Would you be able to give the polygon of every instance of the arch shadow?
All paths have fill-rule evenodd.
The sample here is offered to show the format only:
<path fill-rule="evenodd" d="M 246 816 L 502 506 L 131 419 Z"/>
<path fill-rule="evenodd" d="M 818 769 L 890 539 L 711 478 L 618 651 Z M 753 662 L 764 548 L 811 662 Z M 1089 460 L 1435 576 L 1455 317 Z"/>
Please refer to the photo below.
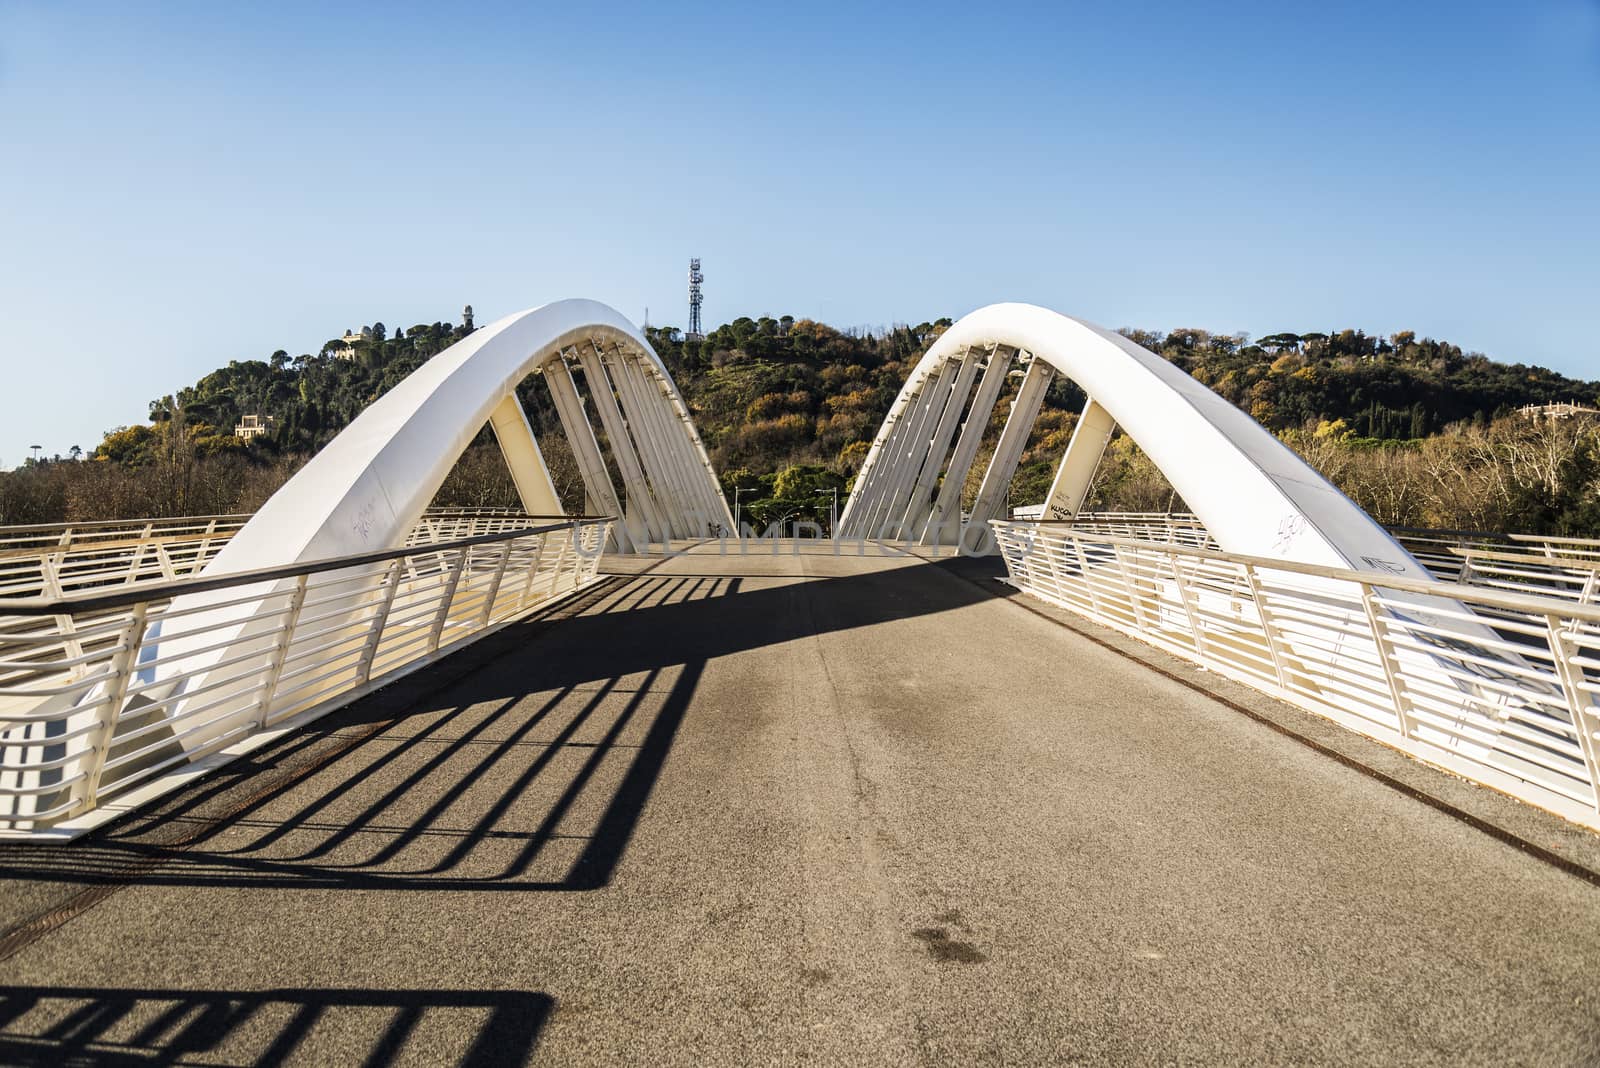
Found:
<path fill-rule="evenodd" d="M 389 990 L 350 988 L 231 990 L 0 986 L 0 1062 L 15 1066 L 118 1065 L 217 1063 L 266 1066 L 284 1064 L 292 1058 L 317 1059 L 321 1038 L 338 1034 L 331 1047 L 348 1053 L 352 1033 L 367 1047 L 367 1066 L 416 1061 L 469 1068 L 525 1063 L 554 1007 L 554 999 L 544 993 L 496 990 Z"/>
<path fill-rule="evenodd" d="M 941 613 L 1015 594 L 1008 586 L 969 580 L 1002 573 L 996 560 L 955 559 L 909 563 L 861 574 L 753 586 L 744 578 L 700 574 L 607 579 L 568 605 L 498 632 L 436 665 L 340 710 L 142 813 L 64 845 L 21 843 L 0 849 L 0 887 L 33 884 L 33 893 L 1 895 L 19 903 L 46 894 L 50 907 L 97 888 L 134 885 L 537 892 L 594 890 L 609 884 L 639 825 L 709 660 L 802 638 Z M 0 922 L 25 923 L 16 904 L 0 908 Z"/>

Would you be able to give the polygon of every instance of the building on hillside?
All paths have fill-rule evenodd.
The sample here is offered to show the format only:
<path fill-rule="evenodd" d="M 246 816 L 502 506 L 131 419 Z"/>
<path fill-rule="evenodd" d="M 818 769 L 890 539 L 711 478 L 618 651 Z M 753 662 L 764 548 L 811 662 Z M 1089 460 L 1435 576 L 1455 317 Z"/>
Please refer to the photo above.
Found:
<path fill-rule="evenodd" d="M 276 421 L 274 417 L 255 414 L 246 414 L 241 417 L 241 422 L 234 426 L 234 436 L 248 442 L 254 438 L 268 433 L 275 427 Z"/>
<path fill-rule="evenodd" d="M 1582 405 L 1574 401 L 1543 404 L 1532 404 L 1521 407 L 1517 411 L 1519 415 L 1536 421 L 1546 419 L 1565 419 L 1580 415 L 1600 415 L 1600 408 Z"/>
<path fill-rule="evenodd" d="M 358 334 L 348 330 L 338 339 L 339 347 L 335 349 L 332 354 L 337 358 L 344 359 L 355 359 L 357 354 L 355 347 L 356 343 L 371 339 L 370 328 L 364 327 L 362 332 Z"/>

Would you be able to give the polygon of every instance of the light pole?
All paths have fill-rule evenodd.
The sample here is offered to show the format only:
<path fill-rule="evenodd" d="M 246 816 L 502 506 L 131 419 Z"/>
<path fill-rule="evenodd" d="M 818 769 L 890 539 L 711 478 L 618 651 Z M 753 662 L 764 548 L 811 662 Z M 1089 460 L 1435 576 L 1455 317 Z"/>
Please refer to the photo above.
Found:
<path fill-rule="evenodd" d="M 742 539 L 741 511 L 740 498 L 743 492 L 754 492 L 755 490 L 750 488 L 736 487 L 734 506 L 735 532 L 736 538 Z"/>
<path fill-rule="evenodd" d="M 832 502 L 830 508 L 830 516 L 829 537 L 832 538 L 836 536 L 837 515 L 838 503 L 838 487 L 831 487 L 829 490 L 823 491 L 832 494 Z"/>

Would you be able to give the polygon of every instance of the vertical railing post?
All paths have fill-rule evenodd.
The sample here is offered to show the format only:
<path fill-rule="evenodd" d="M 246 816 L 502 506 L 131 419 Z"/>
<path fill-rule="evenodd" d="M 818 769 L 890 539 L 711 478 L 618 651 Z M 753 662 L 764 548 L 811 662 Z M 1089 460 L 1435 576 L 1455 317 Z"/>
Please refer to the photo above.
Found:
<path fill-rule="evenodd" d="M 1410 700 L 1402 681 L 1393 641 L 1380 616 L 1374 588 L 1363 581 L 1360 585 L 1360 597 L 1374 645 L 1392 701 L 1397 729 L 1403 738 L 1412 738 L 1415 728 L 1414 718 L 1410 710 Z"/>
<path fill-rule="evenodd" d="M 1030 539 L 1017 533 L 1014 528 L 1006 524 L 990 523 L 996 550 L 1001 557 L 1008 576 L 1019 589 L 1028 589 L 1037 587 L 1036 572 L 1032 555 L 1040 547 L 1037 539 Z"/>
<path fill-rule="evenodd" d="M 501 554 L 490 582 L 483 610 L 478 621 L 479 628 L 487 627 L 492 617 L 495 602 L 510 560 L 513 543 L 513 539 L 508 539 L 501 543 Z"/>
<path fill-rule="evenodd" d="M 275 689 L 284 667 L 305 598 L 309 576 L 303 573 L 297 576 L 294 589 L 290 594 L 287 613 L 281 625 L 271 655 L 271 659 L 261 686 L 261 696 L 254 711 L 253 718 L 257 730 L 265 730 Z"/>
<path fill-rule="evenodd" d="M 996 521 L 990 524 L 996 553 L 1000 556 L 1008 578 L 1013 585 L 1020 589 L 1024 589 L 1028 587 L 1026 555 L 1019 548 L 1022 539 L 1014 533 L 1007 524 Z"/>
<path fill-rule="evenodd" d="M 400 584 L 404 558 L 396 558 L 387 567 L 384 580 L 385 586 L 377 611 L 373 618 L 357 664 L 357 685 L 370 681 L 372 668 L 379 645 Z"/>
<path fill-rule="evenodd" d="M 1580 605 L 1587 605 L 1593 603 L 1597 585 L 1597 581 L 1600 581 L 1600 569 L 1596 569 L 1591 563 L 1587 577 L 1577 599 Z"/>
<path fill-rule="evenodd" d="M 1067 578 L 1061 574 L 1061 556 L 1066 555 L 1067 541 L 1064 537 L 1051 544 L 1050 536 L 1041 531 L 1039 536 L 1034 541 L 1035 548 L 1041 548 L 1045 554 L 1045 568 L 1050 569 L 1050 581 L 1054 588 L 1053 593 L 1064 602 L 1066 598 Z"/>
<path fill-rule="evenodd" d="M 1087 556 L 1084 550 L 1082 540 L 1073 533 L 1066 536 L 1073 546 L 1079 572 L 1079 579 L 1083 586 L 1093 613 L 1103 619 L 1108 618 L 1101 607 L 1100 598 L 1095 585 L 1090 576 L 1090 569 Z"/>
<path fill-rule="evenodd" d="M 207 552 L 216 529 L 217 521 L 214 517 L 208 523 L 196 550 L 195 556 L 188 574 L 198 574 L 201 569 L 207 561 Z"/>
<path fill-rule="evenodd" d="M 140 535 L 139 540 L 129 562 L 125 583 L 131 584 L 139 581 L 139 575 L 145 552 L 153 531 L 153 523 L 147 523 Z"/>
<path fill-rule="evenodd" d="M 84 781 L 77 787 L 77 801 L 69 815 L 77 815 L 95 807 L 103 771 L 136 665 L 144 634 L 148 608 L 147 602 L 138 602 L 132 608 L 128 623 L 122 630 L 118 648 L 112 658 L 110 676 L 107 682 L 107 696 L 99 715 L 99 728 L 89 735 L 90 743 Z"/>
<path fill-rule="evenodd" d="M 1277 626 L 1267 606 L 1267 600 L 1259 574 L 1253 565 L 1246 563 L 1244 568 L 1254 604 L 1261 623 L 1263 633 L 1279 685 L 1285 691 L 1290 690 L 1289 675 L 1285 668 L 1283 655 L 1277 633 Z"/>
<path fill-rule="evenodd" d="M 1596 751 L 1595 726 L 1588 711 L 1592 706 L 1587 693 L 1579 684 L 1585 678 L 1583 666 L 1574 661 L 1579 651 L 1575 639 L 1562 628 L 1559 615 L 1546 615 L 1547 639 L 1553 661 L 1579 746 L 1591 790 L 1591 805 L 1600 812 L 1600 754 Z"/>
<path fill-rule="evenodd" d="M 66 595 L 60 581 L 59 571 L 61 558 L 47 553 L 41 560 L 41 582 L 43 595 L 59 600 Z M 70 657 L 76 659 L 83 655 L 82 643 L 77 637 L 76 619 L 68 612 L 53 617 L 62 638 L 65 652 Z M 86 665 L 73 670 L 74 677 L 79 677 L 87 671 Z"/>
<path fill-rule="evenodd" d="M 1168 550 L 1168 554 L 1170 568 L 1191 634 L 1197 656 L 1203 661 L 1206 659 L 1206 650 L 1197 610 L 1192 601 L 1191 594 L 1178 562 L 1178 553 Z"/>
<path fill-rule="evenodd" d="M 586 551 L 581 565 L 586 583 L 595 580 L 613 522 L 609 520 L 592 524 L 593 534 L 589 547 Z"/>
<path fill-rule="evenodd" d="M 1014 579 L 1022 590 L 1045 591 L 1054 598 L 1062 597 L 1062 583 L 1055 557 L 1055 552 L 1046 534 L 1038 527 L 1027 533 L 1021 533 L 1014 524 L 1002 524 L 991 522 L 991 528 L 996 532 L 996 540 L 1007 560 L 1008 571 L 1012 566 L 1010 561 L 1015 560 Z"/>
<path fill-rule="evenodd" d="M 427 649 L 429 655 L 436 653 L 439 647 L 442 634 L 454 596 L 467 560 L 468 548 L 462 548 L 455 552 L 455 565 L 452 569 L 447 562 L 445 566 L 449 569 L 442 589 L 439 609 L 431 626 Z"/>
<path fill-rule="evenodd" d="M 600 553 L 587 551 L 589 547 L 580 541 L 587 527 L 575 525 L 570 531 L 570 539 L 579 558 L 575 562 L 574 572 L 575 576 L 575 588 L 582 586 L 592 579 L 598 568 Z M 609 524 L 599 523 L 592 526 L 596 532 L 595 543 L 598 547 L 604 545 Z"/>
<path fill-rule="evenodd" d="M 1069 588 L 1073 590 L 1081 604 L 1086 597 L 1092 605 L 1092 593 L 1086 585 L 1085 565 L 1077 535 L 1069 530 L 1059 535 L 1059 544 L 1048 558 L 1052 576 L 1057 583 L 1059 596 L 1066 602 Z M 1070 572 L 1076 566 L 1076 577 Z"/>
<path fill-rule="evenodd" d="M 157 562 L 163 577 L 167 581 L 175 581 L 179 576 L 170 553 L 163 541 L 156 541 L 155 548 Z"/>
<path fill-rule="evenodd" d="M 533 535 L 534 542 L 531 560 L 527 566 L 527 573 L 523 583 L 518 602 L 519 610 L 528 606 L 532 592 L 533 584 L 536 579 L 550 533 Z"/>
<path fill-rule="evenodd" d="M 1112 545 L 1111 548 L 1129 598 L 1130 610 L 1136 625 L 1142 631 L 1149 631 L 1144 608 L 1136 582 L 1129 570 L 1120 545 Z"/>
<path fill-rule="evenodd" d="M 553 597 L 556 593 L 560 583 L 562 570 L 569 554 L 569 550 L 578 535 L 578 528 L 574 526 L 568 533 L 568 537 L 561 540 L 556 560 L 552 568 L 550 588 L 547 592 L 547 598 Z M 577 574 L 582 565 L 582 555 L 572 551 L 571 555 L 578 557 L 578 562 L 574 569 L 574 589 L 577 585 Z"/>

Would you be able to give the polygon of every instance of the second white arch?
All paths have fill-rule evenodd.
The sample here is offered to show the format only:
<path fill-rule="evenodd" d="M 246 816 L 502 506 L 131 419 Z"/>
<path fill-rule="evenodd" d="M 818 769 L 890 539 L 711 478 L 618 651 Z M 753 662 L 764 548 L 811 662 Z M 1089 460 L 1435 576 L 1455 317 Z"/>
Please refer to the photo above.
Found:
<path fill-rule="evenodd" d="M 900 539 L 940 545 L 975 544 L 998 513 L 1054 374 L 1066 374 L 1090 397 L 1058 469 L 1045 507 L 1045 518 L 1072 519 L 1082 505 L 1102 453 L 1117 425 L 1140 445 L 1225 550 L 1265 557 L 1423 579 L 1429 574 L 1382 527 L 1256 421 L 1155 353 L 1092 323 L 1028 304 L 1003 302 L 974 311 L 951 326 L 923 356 L 899 394 L 870 449 L 840 521 L 841 536 Z M 1025 366 L 1015 400 L 970 509 L 962 514 L 962 492 L 1014 360 Z"/>

